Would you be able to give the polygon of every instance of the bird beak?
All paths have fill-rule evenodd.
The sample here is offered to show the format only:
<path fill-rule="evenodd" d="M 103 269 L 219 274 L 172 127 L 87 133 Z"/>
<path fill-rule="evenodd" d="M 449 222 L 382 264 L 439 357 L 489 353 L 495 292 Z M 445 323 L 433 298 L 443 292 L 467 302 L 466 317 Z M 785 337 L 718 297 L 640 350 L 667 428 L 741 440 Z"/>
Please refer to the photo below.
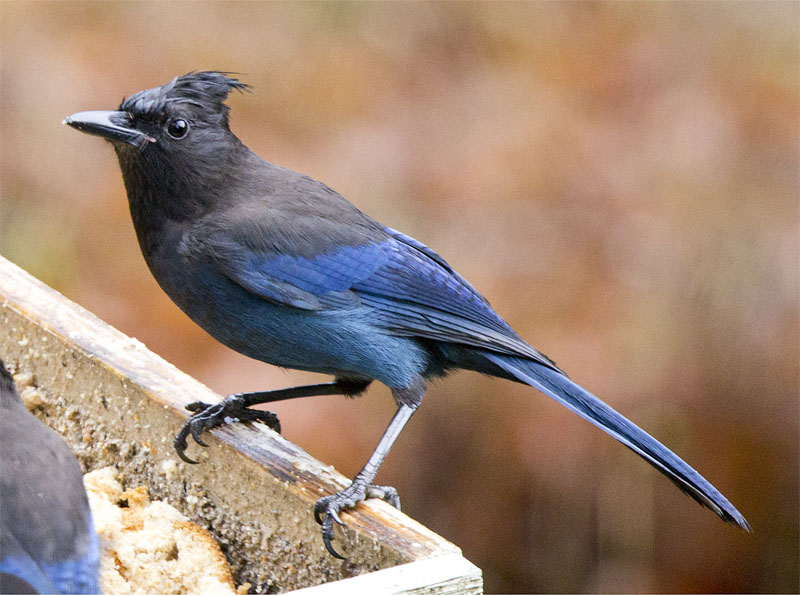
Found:
<path fill-rule="evenodd" d="M 114 142 L 122 142 L 130 144 L 140 149 L 144 149 L 148 143 L 155 142 L 155 139 L 129 126 L 131 119 L 127 112 L 121 111 L 87 111 L 74 114 L 64 119 L 63 123 L 85 133 L 102 137 Z"/>

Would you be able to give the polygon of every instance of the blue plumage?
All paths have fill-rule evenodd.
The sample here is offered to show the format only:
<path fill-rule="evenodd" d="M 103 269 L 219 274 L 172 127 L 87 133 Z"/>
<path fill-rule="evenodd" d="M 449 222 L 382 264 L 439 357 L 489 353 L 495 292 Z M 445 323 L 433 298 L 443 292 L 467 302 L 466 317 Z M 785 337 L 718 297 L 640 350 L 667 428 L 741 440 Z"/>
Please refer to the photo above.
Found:
<path fill-rule="evenodd" d="M 3 540 L 3 553 L 0 557 L 0 582 L 0 593 L 5 594 L 22 592 L 18 582 L 23 581 L 39 594 L 100 594 L 98 573 L 99 553 L 99 545 L 90 516 L 85 532 L 90 538 L 86 552 L 74 558 L 52 561 L 43 560 L 34 553 L 30 553 L 19 543 L 11 545 L 8 541 Z M 25 519 L 24 523 L 36 523 L 32 519 Z M 7 590 L 6 583 L 12 588 Z"/>
<path fill-rule="evenodd" d="M 360 305 L 369 309 L 372 323 L 397 336 L 423 337 L 433 340 L 454 342 L 501 351 L 510 354 L 523 354 L 550 366 L 556 365 L 521 339 L 505 321 L 494 312 L 487 301 L 440 257 L 417 241 L 385 227 L 388 238 L 354 246 L 338 246 L 314 256 L 268 255 L 262 252 L 249 251 L 243 256 L 216 261 L 220 270 L 250 291 L 284 305 L 309 310 L 340 306 L 342 292 L 352 292 L 349 306 Z"/>
<path fill-rule="evenodd" d="M 341 523 L 338 513 L 369 496 L 400 504 L 394 489 L 372 485 L 377 469 L 409 417 L 421 403 L 427 381 L 455 369 L 468 369 L 531 385 L 578 413 L 635 451 L 686 492 L 726 520 L 747 529 L 745 518 L 711 485 L 663 445 L 574 383 L 549 359 L 520 338 L 479 293 L 442 258 L 422 243 L 372 220 L 331 188 L 302 174 L 265 162 L 248 150 L 228 128 L 228 108 L 222 103 L 230 90 L 244 85 L 222 72 L 202 72 L 178 77 L 165 86 L 136 93 L 113 112 L 80 113 L 66 120 L 68 125 L 112 140 L 121 165 L 137 237 L 145 259 L 158 282 L 179 307 L 217 339 L 243 354 L 280 366 L 333 374 L 335 382 L 272 392 L 232 395 L 219 404 L 194 404 L 195 413 L 174 442 L 184 460 L 188 438 L 232 420 L 260 420 L 277 427 L 276 418 L 265 418 L 248 406 L 289 398 L 337 393 L 357 396 L 373 379 L 388 385 L 399 408 L 375 452 L 347 490 L 318 500 L 314 513 L 323 527 L 324 544 L 332 554 L 333 522 Z"/>
<path fill-rule="evenodd" d="M 268 276 L 288 283 L 319 297 L 331 292 L 350 290 L 356 284 L 370 277 L 388 261 L 386 245 L 389 241 L 378 243 L 371 243 L 359 246 L 339 246 L 328 252 L 311 257 L 279 255 L 267 260 L 253 254 L 249 263 L 251 270 L 256 270 Z"/>
<path fill-rule="evenodd" d="M 568 408 L 615 438 L 650 463 L 674 482 L 680 489 L 703 505 L 711 509 L 726 521 L 750 530 L 749 524 L 733 505 L 714 487 L 692 468 L 654 438 L 564 375 L 538 363 L 519 358 L 501 356 L 486 352 L 485 357 L 520 381 L 530 385 Z"/>

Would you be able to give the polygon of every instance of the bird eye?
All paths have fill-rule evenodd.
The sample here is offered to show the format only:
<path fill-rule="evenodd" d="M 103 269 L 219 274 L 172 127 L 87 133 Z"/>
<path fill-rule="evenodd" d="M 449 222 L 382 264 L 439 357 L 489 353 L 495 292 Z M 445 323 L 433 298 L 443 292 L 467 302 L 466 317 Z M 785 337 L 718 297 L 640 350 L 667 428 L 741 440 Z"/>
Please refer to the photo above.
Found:
<path fill-rule="evenodd" d="M 180 139 L 186 136 L 189 130 L 189 125 L 186 120 L 182 119 L 175 119 L 170 122 L 167 127 L 167 131 L 170 136 L 175 139 Z"/>

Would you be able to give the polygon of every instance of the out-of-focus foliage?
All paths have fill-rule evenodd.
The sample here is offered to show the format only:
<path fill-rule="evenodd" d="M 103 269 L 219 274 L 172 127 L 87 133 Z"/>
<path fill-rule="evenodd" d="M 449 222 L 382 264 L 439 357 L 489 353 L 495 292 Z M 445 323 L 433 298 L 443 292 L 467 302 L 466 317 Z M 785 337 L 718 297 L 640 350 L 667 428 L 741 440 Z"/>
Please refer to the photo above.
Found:
<path fill-rule="evenodd" d="M 378 477 L 399 487 L 406 511 L 459 545 L 484 570 L 487 591 L 518 592 L 793 592 L 798 590 L 798 22 L 798 2 L 599 3 L 0 3 L 2 166 L 0 252 L 221 393 L 287 386 L 319 377 L 278 370 L 235 354 L 208 337 L 171 304 L 150 277 L 137 248 L 118 167 L 110 145 L 61 126 L 62 117 L 79 110 L 115 108 L 123 96 L 197 68 L 238 71 L 255 93 L 230 97 L 233 130 L 260 156 L 324 180 L 379 220 L 425 241 L 472 281 L 519 332 L 581 382 L 684 456 L 731 499 L 755 527 L 751 536 L 727 527 L 615 442 L 529 388 L 463 373 L 436 383 Z M 360 401 L 329 397 L 276 405 L 287 437 L 350 476 L 371 452 L 394 407 L 385 388 L 375 387 Z"/>

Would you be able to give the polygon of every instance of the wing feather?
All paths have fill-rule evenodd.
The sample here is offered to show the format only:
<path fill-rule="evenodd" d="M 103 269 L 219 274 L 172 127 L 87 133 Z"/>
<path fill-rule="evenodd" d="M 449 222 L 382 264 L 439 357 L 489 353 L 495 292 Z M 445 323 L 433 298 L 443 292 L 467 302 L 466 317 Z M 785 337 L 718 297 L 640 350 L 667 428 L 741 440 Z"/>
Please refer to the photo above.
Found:
<path fill-rule="evenodd" d="M 555 366 L 550 360 L 522 340 L 502 318 L 496 314 L 484 297 L 432 250 L 410 237 L 388 228 L 384 239 L 355 245 L 341 245 L 312 256 L 296 256 L 247 247 L 218 234 L 206 238 L 203 243 L 204 251 L 210 253 L 220 271 L 247 290 L 264 298 L 290 307 L 313 311 L 361 306 L 373 310 L 375 325 L 392 334 L 460 344 L 533 359 L 549 367 Z"/>

